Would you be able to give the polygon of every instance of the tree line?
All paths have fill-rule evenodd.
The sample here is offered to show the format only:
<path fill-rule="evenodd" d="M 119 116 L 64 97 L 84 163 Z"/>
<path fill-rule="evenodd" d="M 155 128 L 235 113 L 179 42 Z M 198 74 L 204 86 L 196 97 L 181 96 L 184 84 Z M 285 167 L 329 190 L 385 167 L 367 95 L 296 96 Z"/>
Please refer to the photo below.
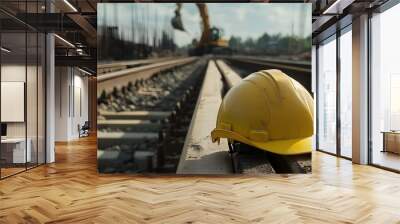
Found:
<path fill-rule="evenodd" d="M 244 40 L 241 37 L 233 36 L 229 39 L 229 47 L 236 53 L 242 54 L 261 55 L 296 55 L 304 53 L 307 53 L 311 51 L 311 35 L 304 38 L 296 36 L 284 36 L 280 34 L 270 35 L 267 33 L 265 33 L 258 38 L 248 38 Z"/>

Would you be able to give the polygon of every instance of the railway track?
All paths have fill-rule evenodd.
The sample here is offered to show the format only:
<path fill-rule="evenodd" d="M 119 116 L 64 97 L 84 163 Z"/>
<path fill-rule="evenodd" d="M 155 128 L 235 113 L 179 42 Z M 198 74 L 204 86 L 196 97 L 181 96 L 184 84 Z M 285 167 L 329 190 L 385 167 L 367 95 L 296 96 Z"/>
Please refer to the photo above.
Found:
<path fill-rule="evenodd" d="M 283 156 L 281 156 L 257 149 L 253 147 L 241 144 L 233 144 L 232 147 L 237 149 L 231 149 L 233 166 L 236 173 L 256 174 L 275 173 L 306 173 L 311 172 L 311 155 Z M 226 84 L 226 88 L 229 89 L 235 86 L 241 81 L 241 77 L 230 67 L 222 60 L 217 60 L 217 63 L 219 70 L 224 78 Z"/>
<path fill-rule="evenodd" d="M 97 88 L 98 95 L 102 92 L 111 92 L 115 88 L 121 88 L 127 83 L 131 82 L 135 82 L 140 79 L 145 80 L 154 74 L 167 70 L 177 68 L 182 66 L 188 64 L 192 63 L 198 59 L 195 57 L 190 57 L 186 58 L 174 58 L 166 60 L 158 61 L 151 63 L 147 63 L 140 66 L 129 67 L 125 69 L 117 70 L 100 75 L 97 79 L 98 83 Z"/>
<path fill-rule="evenodd" d="M 230 149 L 233 169 L 234 173 L 257 174 L 263 173 L 261 174 L 276 173 L 270 162 L 263 154 L 263 152 L 256 150 L 250 150 L 245 153 L 234 152 Z M 228 90 L 241 82 L 242 78 L 223 61 L 221 60 L 217 60 L 217 66 L 219 70 L 223 77 L 224 81 L 226 85 L 226 90 Z"/>
<path fill-rule="evenodd" d="M 250 61 L 248 62 L 251 63 L 261 63 L 267 65 L 273 66 L 278 69 L 290 69 L 294 71 L 297 71 L 311 73 L 311 63 L 308 61 L 296 61 L 283 59 L 275 58 L 258 57 L 252 56 L 234 56 L 236 57 L 231 57 L 238 60 Z"/>
<path fill-rule="evenodd" d="M 220 57 L 230 65 L 239 68 L 243 69 L 245 74 L 241 76 L 244 77 L 248 74 L 261 70 L 266 69 L 278 69 L 282 71 L 291 77 L 299 82 L 311 93 L 311 62 L 295 61 L 291 61 L 280 59 L 275 59 L 258 57 L 250 56 L 235 56 L 233 57 Z"/>
<path fill-rule="evenodd" d="M 102 91 L 98 98 L 98 156 L 100 172 L 107 173 L 117 172 L 134 173 L 154 172 L 161 173 L 174 173 L 179 159 L 187 129 L 197 97 L 199 87 L 201 83 L 206 60 L 193 60 L 189 63 L 183 63 L 177 66 L 175 65 L 176 61 L 172 61 L 173 66 L 166 66 L 162 69 L 149 75 L 147 70 L 152 70 L 154 66 L 138 69 L 134 76 L 125 85 L 116 83 L 111 91 Z M 147 78 L 143 78 L 142 72 L 146 73 Z"/>
<path fill-rule="evenodd" d="M 150 64 L 174 59 L 178 59 L 177 58 L 169 57 L 164 57 L 164 58 L 144 59 L 138 60 L 122 61 L 110 63 L 103 63 L 98 65 L 97 67 L 97 71 L 98 77 L 111 72 L 119 71 L 132 68 Z"/>
<path fill-rule="evenodd" d="M 172 60 L 172 66 L 166 66 L 156 71 L 152 70 L 152 64 L 136 67 L 134 72 L 126 72 L 129 81 L 122 85 L 118 76 L 105 79 L 110 83 L 114 83 L 111 89 L 103 89 L 100 93 L 98 99 L 98 147 L 99 171 L 106 173 L 118 172 L 131 173 L 147 173 L 151 172 L 164 173 L 193 174 L 226 174 L 237 173 L 260 174 L 283 172 L 298 161 L 285 161 L 278 157 L 254 150 L 241 150 L 242 153 L 230 154 L 227 141 L 216 144 L 211 142 L 210 133 L 215 126 L 218 110 L 225 92 L 241 81 L 241 77 L 222 60 L 210 60 L 206 58 L 201 58 L 197 60 L 191 58 L 177 64 L 176 60 Z M 125 73 L 121 69 L 118 73 Z"/>
<path fill-rule="evenodd" d="M 249 153 L 247 157 L 240 154 L 231 154 L 229 148 L 227 141 L 222 141 L 218 144 L 212 143 L 210 133 L 215 127 L 218 111 L 224 95 L 227 90 L 238 84 L 241 80 L 238 74 L 231 69 L 228 65 L 221 60 L 213 60 L 209 62 L 203 85 L 191 123 L 185 142 L 177 172 L 179 174 L 223 174 L 242 173 L 263 174 L 276 173 L 267 159 L 259 159 L 257 153 Z"/>
<path fill-rule="evenodd" d="M 280 156 L 242 144 L 234 144 L 235 150 L 230 150 L 226 141 L 221 141 L 220 145 L 212 144 L 210 133 L 215 127 L 216 119 L 219 107 L 225 92 L 239 83 L 242 78 L 229 66 L 222 60 L 217 60 L 209 62 L 203 85 L 186 139 L 177 173 L 182 174 L 223 174 L 236 173 L 253 174 L 257 175 L 261 174 L 280 173 L 304 173 L 311 172 L 311 155 L 291 156 Z"/>

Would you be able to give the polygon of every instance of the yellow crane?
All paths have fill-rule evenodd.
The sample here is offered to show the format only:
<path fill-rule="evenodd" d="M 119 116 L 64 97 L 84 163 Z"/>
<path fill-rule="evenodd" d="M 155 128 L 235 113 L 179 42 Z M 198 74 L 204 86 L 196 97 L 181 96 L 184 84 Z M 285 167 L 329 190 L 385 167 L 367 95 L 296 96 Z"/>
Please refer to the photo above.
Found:
<path fill-rule="evenodd" d="M 200 55 L 210 53 L 218 49 L 220 51 L 224 49 L 229 50 L 228 45 L 228 41 L 223 39 L 222 38 L 222 30 L 215 27 L 211 27 L 209 19 L 208 9 L 206 3 L 195 3 L 198 9 L 201 17 L 203 26 L 202 29 L 202 34 L 200 40 L 197 44 L 194 54 Z M 177 7 L 175 11 L 175 17 L 171 21 L 173 28 L 178 30 L 185 31 L 182 21 L 180 12 L 182 7 L 182 3 L 176 3 Z"/>

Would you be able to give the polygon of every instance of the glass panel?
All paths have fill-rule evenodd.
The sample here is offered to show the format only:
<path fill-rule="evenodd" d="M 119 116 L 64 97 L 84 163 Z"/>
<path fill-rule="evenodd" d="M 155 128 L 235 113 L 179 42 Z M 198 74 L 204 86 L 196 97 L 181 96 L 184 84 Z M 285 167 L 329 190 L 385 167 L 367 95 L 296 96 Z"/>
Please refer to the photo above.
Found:
<path fill-rule="evenodd" d="M 45 56 L 46 58 L 45 49 L 45 34 L 39 34 L 38 51 L 38 106 L 37 104 L 38 110 L 38 144 L 37 142 L 38 148 L 38 164 L 42 164 L 45 163 Z"/>
<path fill-rule="evenodd" d="M 398 52 L 400 52 L 400 45 L 398 41 L 400 38 L 400 34 L 397 30 L 393 28 L 398 26 L 398 21 L 400 21 L 400 5 L 397 5 L 392 8 L 380 14 L 375 15 L 371 20 L 372 30 L 372 78 L 371 83 L 372 87 L 371 100 L 371 119 L 372 123 L 371 127 L 372 139 L 372 163 L 393 169 L 400 170 L 400 110 L 399 106 L 400 84 L 400 64 L 398 58 Z"/>
<path fill-rule="evenodd" d="M 29 150 L 30 147 L 31 154 L 27 153 L 30 157 L 27 164 L 28 168 L 33 167 L 37 165 L 38 154 L 37 132 L 38 132 L 37 107 L 38 90 L 37 85 L 38 77 L 38 66 L 37 68 L 38 60 L 38 51 L 37 47 L 38 43 L 38 37 L 36 32 L 31 33 L 27 33 L 28 43 L 27 49 L 28 48 L 27 76 L 27 80 L 26 84 L 27 88 L 26 100 L 27 106 L 26 108 L 27 112 L 27 143 L 29 144 L 27 148 Z"/>
<path fill-rule="evenodd" d="M 341 35 L 340 40 L 340 70 L 341 68 L 340 77 L 340 109 L 341 131 L 341 155 L 351 158 L 352 156 L 352 34 L 351 30 Z"/>
<path fill-rule="evenodd" d="M 320 150 L 322 150 L 333 153 L 336 153 L 336 40 L 334 37 L 333 40 L 321 45 L 318 49 L 318 100 L 318 146 Z"/>
<path fill-rule="evenodd" d="M 39 163 L 45 162 L 45 78 L 44 70 L 45 60 L 45 35 L 30 29 L 23 23 L 14 20 L 4 13 L 0 12 L 0 19 L 6 19 L 8 23 L 0 23 L 1 39 L 1 61 L 0 59 L 1 71 L 2 103 L 0 108 L 2 116 L 2 140 L 0 150 L 0 168 L 2 178 L 35 166 Z M 28 2 L 24 1 L 1 1 L 0 6 L 8 10 L 15 11 L 17 17 L 24 16 L 23 12 L 34 13 L 43 13 L 45 9 L 45 0 Z"/>
<path fill-rule="evenodd" d="M 1 144 L 1 156 L 2 164 L 1 169 L 2 177 L 8 176 L 16 173 L 25 170 L 26 163 L 27 159 L 30 160 L 30 150 L 26 151 L 26 130 L 25 107 L 26 76 L 27 72 L 26 61 L 26 33 L 2 33 L 1 38 L 1 42 L 2 48 L 8 50 L 1 50 L 2 58 L 1 65 L 1 118 L 3 129 Z"/>

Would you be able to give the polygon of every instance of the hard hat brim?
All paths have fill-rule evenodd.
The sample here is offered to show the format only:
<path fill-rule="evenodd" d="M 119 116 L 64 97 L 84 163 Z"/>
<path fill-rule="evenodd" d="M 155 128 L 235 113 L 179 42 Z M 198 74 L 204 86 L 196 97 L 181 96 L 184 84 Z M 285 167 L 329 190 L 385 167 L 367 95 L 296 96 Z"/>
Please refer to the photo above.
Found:
<path fill-rule="evenodd" d="M 311 153 L 312 149 L 312 137 L 298 138 L 294 139 L 280 140 L 274 140 L 266 142 L 261 142 L 253 141 L 249 139 L 234 132 L 222 129 L 214 129 L 211 134 L 212 140 L 214 142 L 219 141 L 220 138 L 226 138 L 231 140 L 235 140 L 242 143 L 253 146 L 259 149 L 282 155 L 295 155 L 302 154 Z"/>

